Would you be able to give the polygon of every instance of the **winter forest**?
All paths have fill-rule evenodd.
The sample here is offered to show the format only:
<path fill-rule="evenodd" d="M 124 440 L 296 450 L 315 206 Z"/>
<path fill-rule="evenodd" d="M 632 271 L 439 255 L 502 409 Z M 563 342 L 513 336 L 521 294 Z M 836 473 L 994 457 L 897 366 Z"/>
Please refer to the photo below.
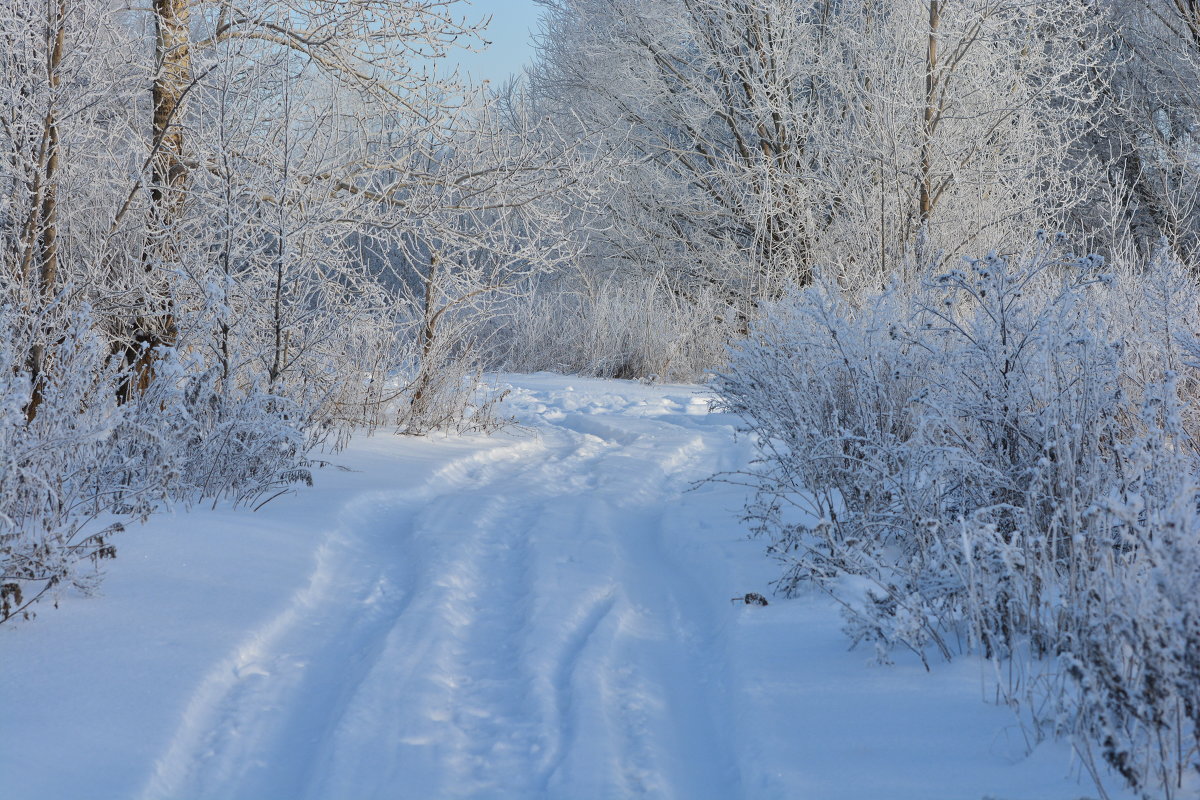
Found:
<path fill-rule="evenodd" d="M 837 648 L 912 674 L 935 694 L 940 670 L 981 664 L 984 698 L 1032 752 L 1043 741 L 1065 745 L 1084 795 L 1188 799 L 1200 790 L 1200 2 L 1174 0 L 541 0 L 533 62 L 513 81 L 476 81 L 448 65 L 455 53 L 489 47 L 488 19 L 505 5 L 446 0 L 3 0 L 0 13 L 0 673 L 25 660 L 22 637 L 98 603 L 127 560 L 127 536 L 213 509 L 244 525 L 322 490 L 355 447 L 406 447 L 410 464 L 471 441 L 478 468 L 511 496 L 467 527 L 501 536 L 528 496 L 574 480 L 625 480 L 590 447 L 620 447 L 679 497 L 652 525 L 715 492 L 736 504 L 719 535 L 748 544 L 763 580 L 731 590 L 771 606 L 730 611 L 725 586 L 712 586 L 714 615 L 760 616 L 819 595 L 839 610 Z M 613 787 L 586 771 L 567 734 L 541 747 L 539 787 L 485 783 L 498 754 L 455 762 L 475 785 L 430 776 L 426 796 L 549 797 L 690 796 L 646 762 Z M 167 753 L 146 797 L 368 797 L 335 747 L 321 776 L 277 796 L 240 773 L 226 785 Z M 613 709 L 567 699 L 579 670 L 536 667 L 549 638 L 530 640 L 530 684 L 562 678 L 545 696 L 578 737 Z M 513 537 L 471 569 L 497 604 L 516 590 L 502 572 L 540 574 Z M 611 594 L 587 630 L 606 631 L 612 609 L 681 605 L 643 561 L 637 600 Z M 529 439 L 558 454 L 521 456 L 526 484 L 479 456 L 536 424 L 558 424 Z M 449 504 L 387 558 L 414 560 L 433 530 L 453 544 Z M 650 431 L 646 407 L 661 402 L 676 415 L 670 434 Z M 800 796 L 798 784 L 759 793 L 742 771 L 735 797 Z M 624 422 L 585 418 L 620 394 Z M 657 548 L 703 558 L 684 531 Z M 536 629 L 552 603 L 519 601 Z M 326 543 L 321 555 L 366 569 L 361 563 Z M 478 474 L 440 474 L 478 491 Z M 686 383 L 711 413 L 697 416 Z M 571 399 L 588 386 L 592 412 Z M 630 482 L 617 508 L 646 488 Z M 498 647 L 508 620 L 489 623 Z"/>

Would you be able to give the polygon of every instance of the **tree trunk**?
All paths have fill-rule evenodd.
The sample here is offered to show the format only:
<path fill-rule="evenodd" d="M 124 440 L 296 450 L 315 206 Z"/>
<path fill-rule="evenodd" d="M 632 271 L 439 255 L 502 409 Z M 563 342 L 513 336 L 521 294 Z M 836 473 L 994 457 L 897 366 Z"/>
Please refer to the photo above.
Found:
<path fill-rule="evenodd" d="M 428 400 L 426 396 L 432 381 L 431 367 L 429 360 L 435 339 L 438 316 L 433 307 L 435 299 L 435 290 L 439 260 L 438 254 L 431 250 L 429 264 L 429 271 L 424 280 L 423 319 L 421 338 L 421 357 L 417 369 L 410 408 L 411 417 L 418 419 L 424 415 Z"/>
<path fill-rule="evenodd" d="M 184 131 L 181 119 L 183 101 L 192 81 L 188 0 L 154 0 L 156 74 L 152 86 L 152 125 L 151 192 L 147 234 L 142 257 L 144 276 L 141 313 L 135 318 L 126 348 L 126 359 L 133 370 L 122 391 L 123 399 L 128 400 L 145 390 L 153 376 L 153 365 L 156 347 L 173 345 L 178 334 L 169 296 L 169 286 L 162 267 L 178 260 L 174 229 L 181 216 L 188 180 L 188 170 L 184 162 Z"/>
<path fill-rule="evenodd" d="M 32 266 L 36 274 L 36 286 L 32 302 L 47 305 L 52 298 L 57 285 L 59 268 L 57 226 L 58 221 L 57 182 L 61 160 L 58 109 L 58 94 L 61 84 L 61 67 L 65 46 L 66 0 L 46 0 L 46 76 L 50 92 L 43 124 L 41 151 L 35 191 L 35 206 L 31 211 L 34 222 L 26 252 L 26 269 Z M 32 420 L 43 400 L 46 344 L 42 337 L 50 335 L 50 331 L 37 331 L 26 359 L 31 379 L 31 395 L 25 410 L 27 419 Z"/>
<path fill-rule="evenodd" d="M 941 6 L 940 0 L 929 0 L 924 114 L 920 158 L 920 184 L 919 189 L 918 228 L 925 228 L 932 214 L 934 203 L 932 187 L 932 158 L 933 140 L 938 120 L 937 95 L 938 46 Z"/>

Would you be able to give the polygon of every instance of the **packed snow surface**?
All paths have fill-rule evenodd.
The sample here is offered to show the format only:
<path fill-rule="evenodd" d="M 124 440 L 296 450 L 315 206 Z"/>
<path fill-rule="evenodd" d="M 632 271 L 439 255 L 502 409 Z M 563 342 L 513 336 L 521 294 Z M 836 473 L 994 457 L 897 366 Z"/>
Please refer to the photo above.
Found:
<path fill-rule="evenodd" d="M 491 437 L 363 437 L 317 474 L 317 487 L 275 500 L 256 513 L 217 508 L 165 515 L 123 535 L 100 596 L 43 607 L 34 623 L 0 626 L 0 798 L 287 798 L 783 798 L 1072 800 L 1097 793 L 1063 744 L 1029 746 L 1009 711 L 980 702 L 986 693 L 980 662 L 967 659 L 926 670 L 913 659 L 878 667 L 869 652 L 848 650 L 836 608 L 823 597 L 774 598 L 768 584 L 778 570 L 738 522 L 746 490 L 730 482 L 695 482 L 747 466 L 753 449 L 734 435 L 735 419 L 711 412 L 703 389 L 539 375 L 497 377 L 511 388 L 504 408 L 518 423 Z M 769 596 L 768 607 L 731 602 L 749 591 Z"/>

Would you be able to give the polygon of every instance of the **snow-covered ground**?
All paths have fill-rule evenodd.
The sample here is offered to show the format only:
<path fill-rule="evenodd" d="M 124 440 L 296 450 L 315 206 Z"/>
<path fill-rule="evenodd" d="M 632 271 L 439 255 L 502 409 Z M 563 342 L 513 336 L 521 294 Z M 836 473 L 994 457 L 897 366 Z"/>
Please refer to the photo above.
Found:
<path fill-rule="evenodd" d="M 1097 794 L 1062 744 L 1042 744 L 1030 755 L 1009 711 L 984 704 L 980 665 L 967 659 L 927 671 L 901 655 L 894 667 L 875 666 L 868 651 L 848 651 L 835 608 L 824 598 L 774 599 L 765 608 L 730 602 L 750 591 L 767 594 L 776 569 L 737 521 L 745 490 L 727 483 L 692 482 L 745 465 L 752 452 L 696 388 L 539 375 L 502 377 L 513 389 L 505 407 L 520 423 L 493 437 L 363 437 L 318 474 L 318 487 L 274 501 L 255 514 L 219 509 L 165 515 L 122 536 L 100 596 L 42 608 L 35 623 L 0 628 L 0 798 L 90 798 L 340 798 L 786 798 L 880 800 L 1072 800 Z"/>

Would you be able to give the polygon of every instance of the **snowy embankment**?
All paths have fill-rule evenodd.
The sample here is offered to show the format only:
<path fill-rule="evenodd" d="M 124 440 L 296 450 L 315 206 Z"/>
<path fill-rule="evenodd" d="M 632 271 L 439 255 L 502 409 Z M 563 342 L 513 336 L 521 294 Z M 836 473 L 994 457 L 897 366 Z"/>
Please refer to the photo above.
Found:
<path fill-rule="evenodd" d="M 692 482 L 745 465 L 752 452 L 697 389 L 540 375 L 503 377 L 513 387 L 505 409 L 521 423 L 493 437 L 363 438 L 332 460 L 352 470 L 322 469 L 315 489 L 277 500 L 255 513 L 204 510 L 161 517 L 122 536 L 100 597 L 42 609 L 35 623 L 0 628 L 0 796 L 18 798 L 530 798 L 783 798 L 1071 800 L 1096 794 L 1061 744 L 1041 744 L 1030 757 L 1008 711 L 983 704 L 980 667 L 968 658 L 926 673 L 916 660 L 875 667 L 866 651 L 847 651 L 836 609 L 820 596 L 749 607 L 730 598 L 767 590 L 776 570 L 737 522 L 745 492 L 732 484 Z"/>

